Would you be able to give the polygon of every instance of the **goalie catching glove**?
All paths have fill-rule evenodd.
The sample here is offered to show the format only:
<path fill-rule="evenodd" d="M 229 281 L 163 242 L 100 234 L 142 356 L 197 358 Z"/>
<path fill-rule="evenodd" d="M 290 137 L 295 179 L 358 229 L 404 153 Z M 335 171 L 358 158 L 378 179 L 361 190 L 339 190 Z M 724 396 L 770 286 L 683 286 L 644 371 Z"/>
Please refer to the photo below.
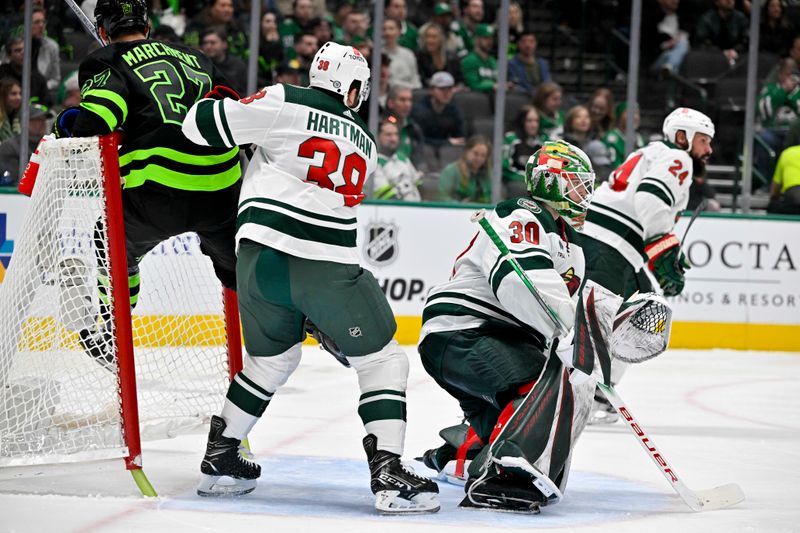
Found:
<path fill-rule="evenodd" d="M 678 296 L 682 291 L 685 284 L 685 271 L 691 268 L 691 264 L 680 249 L 680 242 L 674 234 L 661 234 L 653 237 L 645 242 L 645 252 L 648 258 L 648 267 L 653 273 L 665 296 Z"/>

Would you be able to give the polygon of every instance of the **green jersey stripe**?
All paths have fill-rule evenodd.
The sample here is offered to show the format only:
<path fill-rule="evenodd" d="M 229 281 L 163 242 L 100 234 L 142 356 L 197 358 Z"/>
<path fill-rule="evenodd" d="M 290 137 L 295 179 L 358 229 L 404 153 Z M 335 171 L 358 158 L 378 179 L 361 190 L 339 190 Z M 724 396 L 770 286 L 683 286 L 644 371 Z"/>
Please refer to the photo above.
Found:
<path fill-rule="evenodd" d="M 358 413 L 364 425 L 377 421 L 386 420 L 400 420 L 405 421 L 407 416 L 406 404 L 405 401 L 400 401 L 386 399 L 363 404 L 358 407 Z"/>
<path fill-rule="evenodd" d="M 208 154 L 209 148 L 197 145 L 198 153 L 189 153 L 163 147 L 157 147 L 145 149 L 137 149 L 120 155 L 119 159 L 120 165 L 126 165 L 135 160 L 142 160 L 154 156 L 159 156 L 180 163 L 187 165 L 196 165 L 200 166 L 213 165 L 229 162 L 233 159 L 238 159 L 238 147 L 232 148 L 223 153 L 212 154 Z"/>
<path fill-rule="evenodd" d="M 618 235 L 631 245 L 633 248 L 641 253 L 644 249 L 644 245 L 642 236 L 638 234 L 631 228 L 625 224 L 613 218 L 598 211 L 590 209 L 587 213 L 586 221 L 596 224 Z"/>
<path fill-rule="evenodd" d="M 383 390 L 378 390 L 365 393 L 360 396 L 360 400 L 363 400 L 372 397 L 386 394 L 391 395 L 395 395 L 400 397 L 405 398 L 406 394 L 402 391 L 391 390 L 387 389 L 381 389 Z"/>
<path fill-rule="evenodd" d="M 500 308 L 483 300 L 460 293 L 446 291 L 431 295 L 428 299 L 428 302 L 434 301 L 438 299 L 449 298 L 467 301 L 490 310 L 512 321 L 519 322 L 514 316 L 503 309 Z"/>
<path fill-rule="evenodd" d="M 548 269 L 553 269 L 554 267 L 552 260 L 544 255 L 537 255 L 518 259 L 518 263 L 524 271 Z M 498 268 L 493 277 L 489 279 L 493 292 L 497 297 L 497 292 L 502 281 L 505 277 L 514 271 L 510 262 L 506 261 Z"/>
<path fill-rule="evenodd" d="M 642 227 L 640 223 L 630 216 L 618 210 L 601 203 L 593 201 L 590 207 L 589 212 L 596 208 L 603 209 L 624 219 L 628 222 L 635 228 L 636 228 L 642 233 L 644 232 L 644 228 Z"/>
<path fill-rule="evenodd" d="M 654 178 L 650 178 L 646 177 L 641 180 L 640 185 L 644 183 L 650 184 L 659 187 L 671 200 L 671 205 L 674 205 L 675 201 L 674 195 L 667 185 L 662 181 Z"/>
<path fill-rule="evenodd" d="M 95 102 L 84 101 L 80 103 L 80 107 L 99 116 L 107 125 L 112 132 L 118 126 L 118 119 L 113 112 L 103 105 Z"/>
<path fill-rule="evenodd" d="M 224 99 L 218 101 L 217 108 L 217 112 L 219 115 L 220 121 L 223 127 L 224 135 L 225 133 L 226 144 L 230 146 L 235 146 L 236 144 L 234 141 L 225 113 L 224 106 Z"/>
<path fill-rule="evenodd" d="M 673 205 L 671 198 L 667 196 L 661 188 L 651 183 L 647 183 L 641 182 L 635 191 L 642 192 L 651 194 L 657 197 L 663 202 L 670 207 L 674 206 Z"/>
<path fill-rule="evenodd" d="M 246 224 L 250 223 L 267 227 L 277 232 L 285 234 L 298 239 L 324 244 L 352 248 L 356 247 L 356 229 L 344 230 L 318 226 L 310 223 L 299 221 L 289 215 L 255 207 L 248 207 L 239 213 L 237 220 L 237 230 Z"/>
<path fill-rule="evenodd" d="M 328 222 L 345 225 L 355 225 L 357 221 L 356 217 L 346 218 L 342 218 L 319 214 L 314 212 L 310 211 L 273 199 L 261 197 L 250 197 L 239 203 L 239 212 L 246 205 L 250 203 L 264 204 L 273 205 L 306 217 L 319 220 L 321 222 Z"/>
<path fill-rule="evenodd" d="M 206 142 L 211 146 L 225 146 L 218 128 L 214 113 L 214 105 L 215 101 L 211 100 L 204 100 L 198 103 L 195 118 L 196 125 L 198 130 Z"/>
<path fill-rule="evenodd" d="M 136 151 L 130 153 L 134 155 L 130 160 L 120 166 L 120 172 L 124 176 L 136 170 L 140 170 L 149 166 L 158 166 L 179 173 L 197 177 L 208 175 L 217 175 L 226 172 L 232 168 L 239 168 L 238 148 L 234 148 L 231 155 L 224 159 L 217 156 L 190 156 L 188 163 L 181 162 L 168 155 L 147 155 L 140 152 L 151 152 L 156 151 L 160 149 Z"/>
<path fill-rule="evenodd" d="M 120 123 L 122 123 L 126 120 L 128 113 L 128 109 L 126 101 L 118 94 L 112 91 L 104 89 L 90 89 L 82 96 L 82 100 L 91 100 L 96 97 L 101 103 L 103 99 L 112 102 L 119 109 L 121 117 Z"/>
<path fill-rule="evenodd" d="M 200 175 L 175 171 L 156 164 L 148 164 L 144 168 L 131 170 L 128 174 L 124 175 L 125 181 L 124 188 L 131 188 L 141 185 L 146 181 L 152 181 L 175 189 L 201 191 L 215 191 L 229 187 L 241 177 L 241 173 L 238 163 L 227 170 L 216 174 Z"/>
<path fill-rule="evenodd" d="M 233 380 L 227 392 L 226 397 L 229 400 L 240 409 L 252 416 L 259 417 L 263 414 L 270 400 L 265 400 L 256 396 L 240 384 L 237 380 Z"/>
<path fill-rule="evenodd" d="M 243 371 L 237 374 L 236 378 L 240 379 L 249 386 L 266 397 L 267 398 L 271 398 L 274 393 L 267 390 L 262 387 L 246 376 Z"/>

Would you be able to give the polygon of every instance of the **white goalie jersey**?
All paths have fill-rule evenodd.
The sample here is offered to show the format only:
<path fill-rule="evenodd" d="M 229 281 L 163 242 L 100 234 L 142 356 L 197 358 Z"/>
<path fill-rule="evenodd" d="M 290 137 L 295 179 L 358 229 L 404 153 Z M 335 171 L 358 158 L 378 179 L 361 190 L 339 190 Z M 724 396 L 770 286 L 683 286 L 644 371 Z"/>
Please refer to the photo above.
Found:
<path fill-rule="evenodd" d="M 687 152 L 666 141 L 657 141 L 630 154 L 626 161 L 611 174 L 609 181 L 600 185 L 595 192 L 586 217 L 584 233 L 615 248 L 638 270 L 644 265 L 644 242 L 654 236 L 672 232 L 678 216 L 687 207 L 693 175 L 693 163 Z"/>
<path fill-rule="evenodd" d="M 429 293 L 423 314 L 423 324 L 420 343 L 428 333 L 478 328 L 492 320 L 526 329 L 542 340 L 543 344 L 555 337 L 554 327 L 546 312 L 541 307 L 508 262 L 500 257 L 500 252 L 482 230 L 472 240 L 467 248 L 456 260 L 450 280 L 433 288 Z M 561 219 L 554 220 L 536 201 L 528 198 L 519 198 L 500 203 L 487 215 L 487 219 L 523 269 L 550 308 L 554 310 L 569 329 L 573 327 L 580 286 L 584 278 L 584 254 L 576 242 L 577 233 Z"/>
<path fill-rule="evenodd" d="M 299 257 L 350 264 L 359 263 L 356 241 L 357 224 L 354 207 L 364 199 L 362 189 L 365 181 L 377 168 L 377 148 L 372 136 L 358 114 L 345 106 L 343 102 L 319 90 L 280 84 L 268 87 L 238 101 L 230 99 L 217 100 L 205 99 L 194 105 L 185 118 L 182 131 L 197 144 L 232 146 L 254 144 L 258 146 L 248 168 L 242 185 L 237 223 L 237 242 L 248 239 Z"/>

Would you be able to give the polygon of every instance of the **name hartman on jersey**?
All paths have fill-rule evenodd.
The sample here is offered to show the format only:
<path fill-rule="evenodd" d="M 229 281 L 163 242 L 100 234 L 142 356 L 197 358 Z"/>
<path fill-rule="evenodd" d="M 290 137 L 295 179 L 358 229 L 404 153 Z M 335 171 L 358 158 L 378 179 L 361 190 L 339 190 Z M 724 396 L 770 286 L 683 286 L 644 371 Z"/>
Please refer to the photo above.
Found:
<path fill-rule="evenodd" d="M 166 56 L 171 56 L 176 58 L 190 66 L 197 68 L 201 68 L 197 59 L 194 55 L 185 53 L 158 42 L 139 44 L 121 56 L 129 67 L 148 59 Z"/>
<path fill-rule="evenodd" d="M 312 111 L 309 111 L 307 126 L 307 130 L 343 137 L 350 140 L 356 146 L 368 157 L 372 156 L 373 143 L 358 125 L 323 114 Z"/>

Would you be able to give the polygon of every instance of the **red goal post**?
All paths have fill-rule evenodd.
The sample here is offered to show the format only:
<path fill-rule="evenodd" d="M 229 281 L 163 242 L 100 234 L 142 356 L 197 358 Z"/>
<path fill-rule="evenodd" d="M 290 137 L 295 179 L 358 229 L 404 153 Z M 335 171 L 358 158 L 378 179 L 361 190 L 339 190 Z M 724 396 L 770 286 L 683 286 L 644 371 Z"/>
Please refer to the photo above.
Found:
<path fill-rule="evenodd" d="M 164 242 L 142 260 L 140 300 L 132 314 L 130 306 L 118 148 L 120 137 L 114 134 L 97 138 L 47 140 L 38 149 L 39 168 L 26 216 L 5 278 L 0 287 L 0 312 L 5 317 L 0 329 L 0 468 L 122 457 L 144 495 L 156 495 L 142 471 L 141 441 L 206 430 L 209 416 L 220 411 L 229 380 L 242 366 L 241 341 L 235 292 L 221 288 L 209 259 L 200 253 L 197 235 L 187 233 Z M 116 355 L 116 368 L 105 368 L 82 350 L 77 331 L 96 326 L 99 306 L 98 279 L 107 279 L 112 333 L 111 349 Z M 104 246 L 107 254 L 97 254 L 98 246 Z"/>

